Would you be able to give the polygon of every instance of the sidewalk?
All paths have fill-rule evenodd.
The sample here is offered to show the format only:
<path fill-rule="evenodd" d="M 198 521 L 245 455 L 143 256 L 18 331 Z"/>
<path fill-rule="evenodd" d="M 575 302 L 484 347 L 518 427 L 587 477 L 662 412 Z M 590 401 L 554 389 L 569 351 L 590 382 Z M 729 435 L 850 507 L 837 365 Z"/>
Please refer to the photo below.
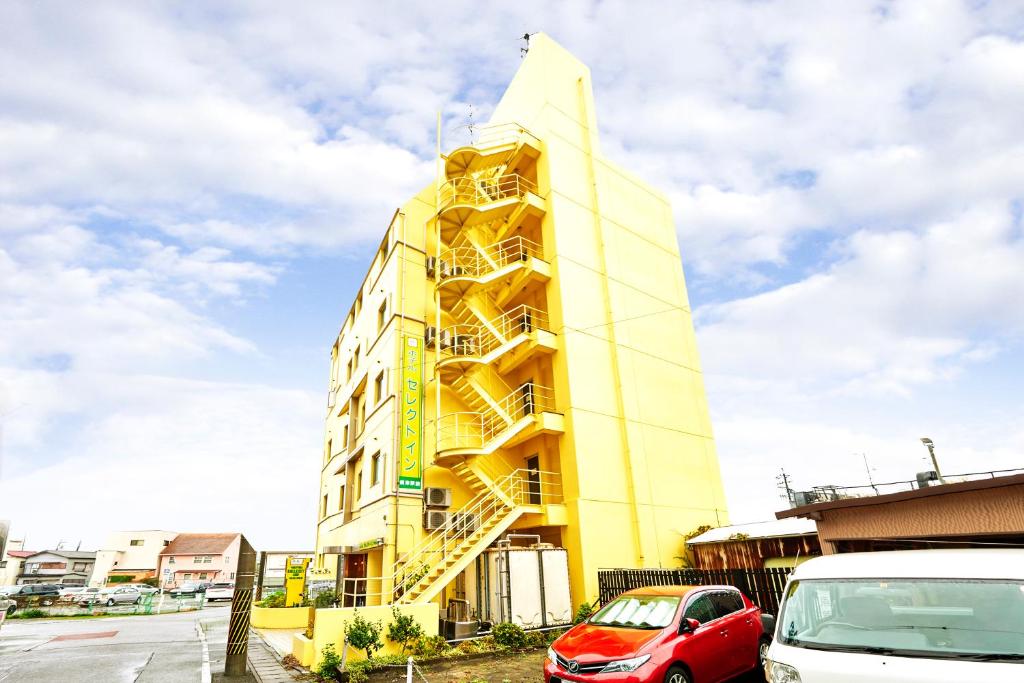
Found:
<path fill-rule="evenodd" d="M 258 683 L 290 683 L 297 680 L 297 672 L 285 668 L 280 662 L 280 658 L 285 654 L 290 654 L 292 630 L 264 630 L 258 631 L 251 628 L 248 647 L 248 656 L 249 668 Z M 282 652 L 280 648 L 285 641 L 285 635 L 287 635 L 287 650 Z"/>

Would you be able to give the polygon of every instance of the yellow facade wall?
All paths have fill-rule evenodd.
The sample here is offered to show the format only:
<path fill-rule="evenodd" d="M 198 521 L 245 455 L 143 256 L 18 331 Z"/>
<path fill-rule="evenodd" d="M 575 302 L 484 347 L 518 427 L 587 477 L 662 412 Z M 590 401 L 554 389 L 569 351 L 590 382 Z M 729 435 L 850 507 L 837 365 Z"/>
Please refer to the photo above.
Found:
<path fill-rule="evenodd" d="M 344 632 L 346 625 L 354 619 L 356 612 L 365 619 L 371 622 L 381 622 L 382 626 L 381 639 L 384 645 L 379 654 L 401 654 L 401 648 L 386 639 L 387 626 L 393 622 L 392 608 L 385 606 L 372 606 L 356 608 L 329 608 L 316 610 L 314 636 L 311 640 L 304 637 L 296 637 L 293 641 L 293 655 L 308 667 L 314 667 L 319 664 L 324 648 L 328 645 L 333 645 L 336 652 L 342 654 L 345 639 Z M 412 616 L 423 629 L 425 636 L 429 637 L 438 635 L 438 606 L 433 603 L 401 606 L 399 610 L 402 614 Z M 347 654 L 347 661 L 356 661 L 365 659 L 365 653 L 350 647 Z"/>
<path fill-rule="evenodd" d="M 304 628 L 308 626 L 313 607 L 267 608 L 253 606 L 250 621 L 252 628 L 273 629 L 289 629 Z"/>

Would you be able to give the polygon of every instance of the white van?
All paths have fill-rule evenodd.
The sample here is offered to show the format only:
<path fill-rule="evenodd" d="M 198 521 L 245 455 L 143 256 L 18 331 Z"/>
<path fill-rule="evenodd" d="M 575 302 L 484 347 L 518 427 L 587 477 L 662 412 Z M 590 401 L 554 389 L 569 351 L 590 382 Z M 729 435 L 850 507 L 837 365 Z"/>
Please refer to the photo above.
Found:
<path fill-rule="evenodd" d="M 903 683 L 991 683 L 1024 681 L 1024 549 L 968 549 L 904 551 L 844 554 L 816 558 L 797 567 L 789 579 L 778 615 L 775 637 L 764 663 L 768 683 L 841 683 L 865 681 Z"/>

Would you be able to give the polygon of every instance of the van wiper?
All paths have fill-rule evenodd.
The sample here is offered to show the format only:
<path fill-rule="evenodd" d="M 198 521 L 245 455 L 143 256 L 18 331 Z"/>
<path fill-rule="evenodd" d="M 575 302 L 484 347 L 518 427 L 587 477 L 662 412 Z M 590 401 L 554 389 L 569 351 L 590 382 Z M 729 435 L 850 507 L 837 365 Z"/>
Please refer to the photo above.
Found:
<path fill-rule="evenodd" d="M 972 661 L 1024 661 L 1024 654 L 1010 653 L 974 653 L 972 654 L 957 654 L 952 658 L 961 659 Z"/>

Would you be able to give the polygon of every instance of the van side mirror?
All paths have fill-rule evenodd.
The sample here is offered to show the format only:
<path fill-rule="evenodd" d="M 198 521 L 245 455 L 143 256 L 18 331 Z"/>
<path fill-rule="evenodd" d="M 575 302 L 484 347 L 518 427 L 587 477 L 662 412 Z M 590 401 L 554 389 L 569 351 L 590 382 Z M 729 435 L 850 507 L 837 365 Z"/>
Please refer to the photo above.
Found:
<path fill-rule="evenodd" d="M 700 622 L 696 619 L 684 617 L 681 621 L 680 626 L 680 633 L 690 633 L 696 630 L 700 626 Z"/>

